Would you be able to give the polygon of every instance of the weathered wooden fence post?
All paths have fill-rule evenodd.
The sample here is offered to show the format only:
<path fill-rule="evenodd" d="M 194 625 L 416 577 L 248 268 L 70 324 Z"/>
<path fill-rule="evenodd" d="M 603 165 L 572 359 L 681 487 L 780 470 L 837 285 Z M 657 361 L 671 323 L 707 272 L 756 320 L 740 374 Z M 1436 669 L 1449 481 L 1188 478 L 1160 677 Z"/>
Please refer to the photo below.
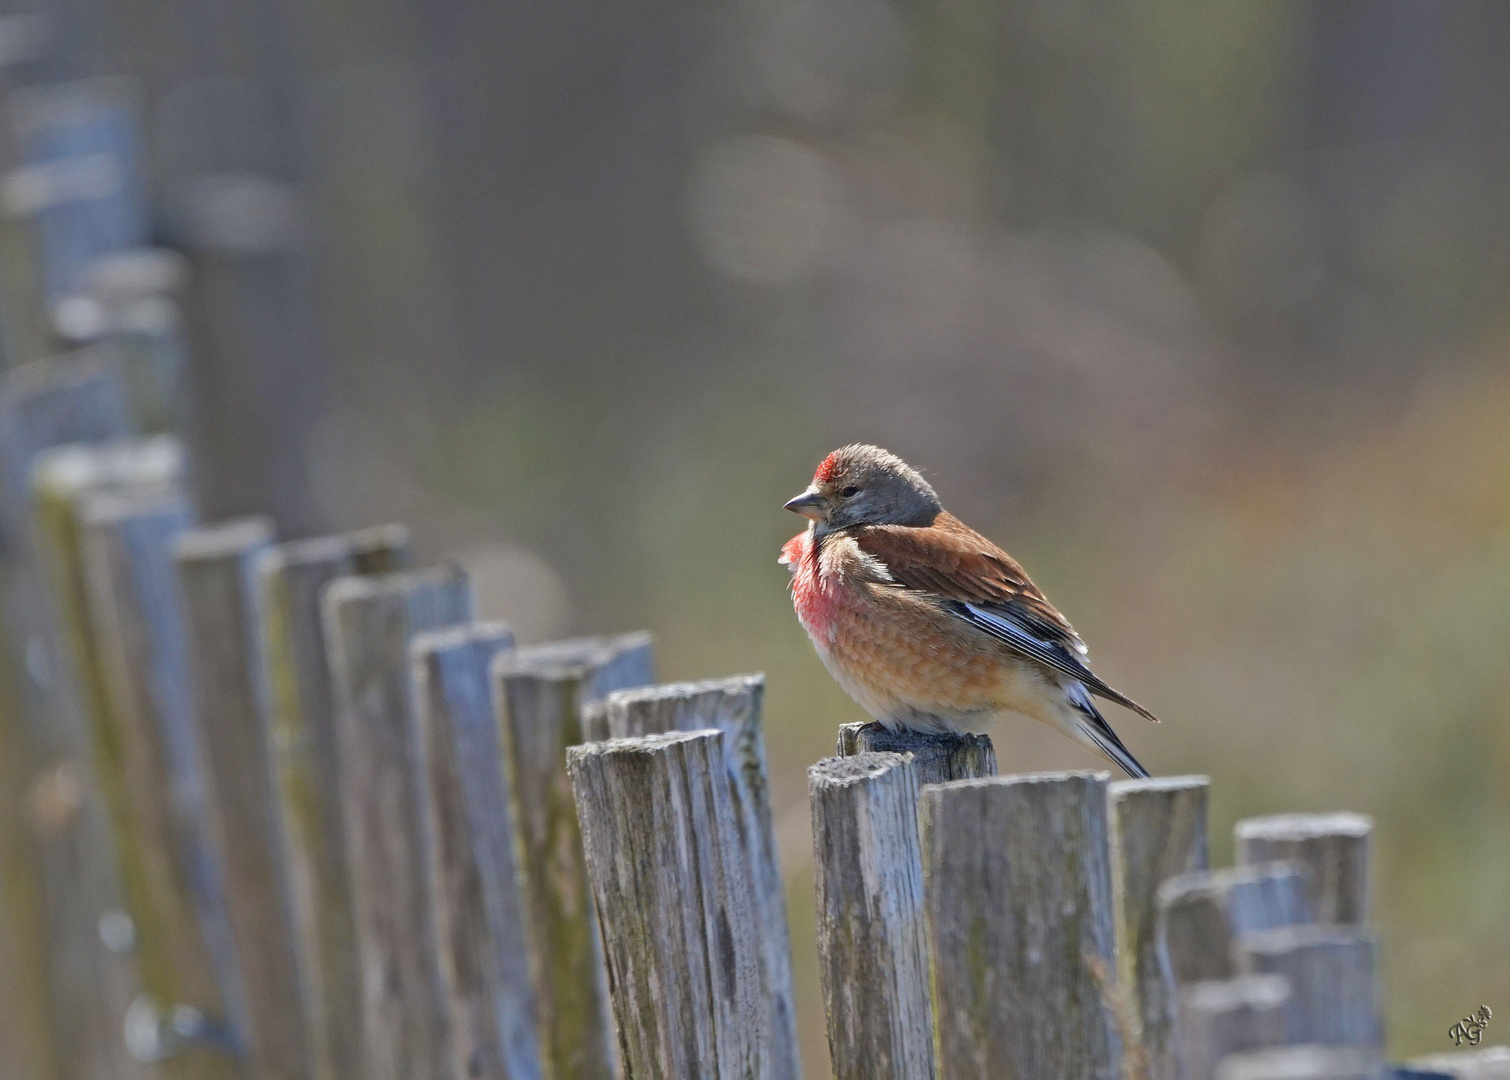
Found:
<path fill-rule="evenodd" d="M 1290 992 L 1288 981 L 1278 976 L 1255 975 L 1229 979 L 1196 982 L 1182 989 L 1179 1002 L 1179 1053 L 1183 1080 L 1214 1080 L 1215 1070 L 1221 1059 L 1233 1053 L 1283 1045 L 1286 1040 L 1286 1007 Z"/>
<path fill-rule="evenodd" d="M 763 976 L 764 930 L 757 907 L 757 883 L 731 798 L 721 732 L 709 729 L 587 744 L 568 750 L 568 766 L 583 833 L 589 873 L 604 927 L 604 942 L 625 1073 L 628 1080 L 667 1080 L 688 1076 L 708 1080 L 767 1080 L 790 1075 L 788 1033 L 776 1028 Z"/>
<path fill-rule="evenodd" d="M 1114 919 L 1119 965 L 1117 976 L 1121 992 L 1126 995 L 1137 1030 L 1131 1033 L 1136 1038 L 1148 1080 L 1179 1080 L 1177 1048 L 1174 1037 L 1177 998 L 1173 974 L 1158 935 L 1158 889 L 1165 879 L 1207 868 L 1207 819 L 1208 777 L 1184 777 L 1116 781 L 1109 786 Z"/>
<path fill-rule="evenodd" d="M 1286 862 L 1186 874 L 1166 881 L 1159 887 L 1160 927 L 1176 984 L 1229 978 L 1238 973 L 1233 956 L 1233 942 L 1242 934 L 1311 922 L 1311 910 L 1301 870 Z"/>
<path fill-rule="evenodd" d="M 602 955 L 566 763 L 566 748 L 584 741 L 582 709 L 612 691 L 653 682 L 651 647 L 648 635 L 632 634 L 614 638 L 589 638 L 519 649 L 496 656 L 491 669 L 524 886 L 539 1023 L 539 1039 L 547 1073 L 554 1080 L 609 1080 L 613 1074 L 613 1048 Z"/>
<path fill-rule="evenodd" d="M 1240 936 L 1235 943 L 1241 968 L 1255 974 L 1282 975 L 1291 986 L 1287 1007 L 1287 1039 L 1289 1043 L 1382 1048 L 1383 1035 L 1378 996 L 1376 962 L 1377 942 L 1372 932 L 1355 927 L 1315 925 L 1286 927 Z"/>
<path fill-rule="evenodd" d="M 244 990 L 246 1013 L 244 1037 L 251 1075 L 272 1080 L 314 1080 L 286 887 L 284 845 L 274 783 L 269 689 L 263 651 L 263 609 L 256 568 L 273 544 L 272 524 L 266 519 L 251 518 L 187 532 L 178 538 L 175 552 L 189 633 L 199 730 L 209 781 L 208 819 L 217 837 L 224 864 L 226 904 Z"/>
<path fill-rule="evenodd" d="M 418 635 L 412 645 L 422 746 L 428 774 L 434 832 L 431 875 L 443 987 L 449 1015 L 455 1077 L 483 1080 L 542 1080 L 544 1074 L 537 1037 L 537 1013 L 531 977 L 523 900 L 516 871 L 513 822 L 489 674 L 492 658 L 513 648 L 513 636 L 506 627 L 491 623 Z"/>
<path fill-rule="evenodd" d="M 842 757 L 867 752 L 912 753 L 919 786 L 958 780 L 997 776 L 997 764 L 991 739 L 986 734 L 931 734 L 904 730 L 892 732 L 875 722 L 851 722 L 840 726 L 836 753 Z"/>
<path fill-rule="evenodd" d="M 1385 1068 L 1382 1058 L 1376 1052 L 1355 1048 L 1335 1048 L 1306 1045 L 1249 1051 L 1228 1056 L 1217 1067 L 1215 1080 L 1384 1080 Z"/>
<path fill-rule="evenodd" d="M 919 802 L 927 936 L 934 1001 L 936 1062 L 939 1074 L 952 1080 L 1114 1080 L 1121 1072 L 1122 1041 L 1101 985 L 1113 977 L 1115 960 L 1106 773 L 1042 773 L 926 786 Z"/>
<path fill-rule="evenodd" d="M 867 752 L 822 760 L 808 769 L 813 831 L 819 962 L 827 1020 L 831 1064 L 837 1080 L 864 1080 L 882 1076 L 898 1080 L 934 1080 L 932 1010 L 923 919 L 923 885 L 917 821 L 919 791 L 914 763 L 909 755 Z"/>
<path fill-rule="evenodd" d="M 266 611 L 264 646 L 271 682 L 273 759 L 289 862 L 289 886 L 297 955 L 300 961 L 311 1049 L 317 1074 L 341 1080 L 361 1080 L 363 1066 L 360 1058 L 361 995 L 342 818 L 333 697 L 325 639 L 321 629 L 320 598 L 326 586 L 341 576 L 392 572 L 406 568 L 410 560 L 408 531 L 400 526 L 384 526 L 341 535 L 275 546 L 258 566 Z"/>
<path fill-rule="evenodd" d="M 1366 924 L 1370 916 L 1370 841 L 1373 822 L 1366 816 L 1350 813 L 1328 814 L 1286 814 L 1246 819 L 1236 824 L 1237 861 L 1241 866 L 1285 860 L 1301 867 L 1306 876 L 1312 911 L 1318 923 Z"/>
<path fill-rule="evenodd" d="M 470 586 L 459 566 L 446 566 L 373 578 L 349 577 L 332 582 L 323 594 L 323 619 L 336 702 L 340 790 L 361 985 L 363 1080 L 439 1080 L 449 1075 L 451 1063 L 434 946 L 433 914 L 426 885 L 428 799 L 418 751 L 409 647 L 414 634 L 470 621 L 473 612 Z"/>

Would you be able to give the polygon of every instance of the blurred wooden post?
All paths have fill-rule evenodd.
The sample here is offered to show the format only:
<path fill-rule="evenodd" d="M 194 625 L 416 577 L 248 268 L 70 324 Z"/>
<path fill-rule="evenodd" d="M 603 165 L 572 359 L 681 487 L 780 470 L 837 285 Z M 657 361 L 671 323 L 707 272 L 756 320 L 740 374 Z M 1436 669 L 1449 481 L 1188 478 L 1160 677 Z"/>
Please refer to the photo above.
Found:
<path fill-rule="evenodd" d="M 842 757 L 867 752 L 912 753 L 919 787 L 932 784 L 997 775 L 997 765 L 991 738 L 984 734 L 935 734 L 907 731 L 890 732 L 878 723 L 851 722 L 840 726 L 837 754 Z"/>
<path fill-rule="evenodd" d="M 502 625 L 488 624 L 432 632 L 417 636 L 412 647 L 421 739 L 428 776 L 434 830 L 431 877 L 444 990 L 449 1017 L 455 1077 L 485 1080 L 540 1080 L 545 1076 L 539 1050 L 524 914 L 513 849 L 515 835 L 488 672 L 492 658 L 513 648 L 513 634 Z"/>
<path fill-rule="evenodd" d="M 1180 874 L 1202 870 L 1207 866 L 1207 806 L 1210 778 L 1190 776 L 1113 782 L 1109 787 L 1114 918 L 1119 964 L 1117 979 L 1130 1001 L 1148 1080 L 1179 1080 L 1174 1028 L 1177 1003 L 1173 975 L 1158 934 L 1158 889 L 1165 880 Z"/>
<path fill-rule="evenodd" d="M 1240 966 L 1246 973 L 1284 975 L 1291 989 L 1286 1011 L 1288 1043 L 1381 1048 L 1383 1040 L 1377 976 L 1377 941 L 1371 932 L 1353 927 L 1310 925 L 1286 927 L 1240 936 L 1235 943 Z"/>
<path fill-rule="evenodd" d="M 1122 1040 L 1101 987 L 1114 979 L 1115 961 L 1106 773 L 1040 773 L 927 786 L 922 790 L 919 813 L 925 892 L 925 921 L 934 999 L 936 1065 L 940 1076 L 955 1080 L 1043 1080 L 1056 1077 L 1113 1080 L 1121 1074 Z"/>
<path fill-rule="evenodd" d="M 649 635 L 633 634 L 615 638 L 586 638 L 516 650 L 496 656 L 489 676 L 494 686 L 524 887 L 538 1015 L 539 1040 L 547 1075 L 558 1080 L 609 1080 L 614 1075 L 612 1041 L 602 953 L 566 764 L 566 748 L 583 742 L 582 709 L 612 691 L 654 681 Z"/>
<path fill-rule="evenodd" d="M 1312 921 L 1304 877 L 1298 868 L 1286 863 L 1190 873 L 1165 881 L 1159 888 L 1159 932 L 1165 944 L 1175 982 L 1181 985 L 1195 981 L 1230 978 L 1237 973 L 1232 950 L 1234 939 L 1243 934 Z"/>
<path fill-rule="evenodd" d="M 1286 1041 L 1286 1007 L 1290 992 L 1288 982 L 1280 976 L 1256 975 L 1223 980 L 1204 981 L 1191 984 L 1181 992 L 1179 1004 L 1179 1058 L 1183 1080 L 1213 1080 L 1220 1059 L 1234 1053 L 1284 1045 Z"/>
<path fill-rule="evenodd" d="M 1307 1045 L 1258 1050 L 1230 1055 L 1220 1062 L 1216 1070 L 1216 1080 L 1384 1080 L 1386 1075 L 1383 1060 L 1377 1052 L 1355 1048 L 1332 1048 Z"/>
<path fill-rule="evenodd" d="M 773 1011 L 771 1030 L 785 1033 L 778 1045 L 775 1078 L 796 1077 L 800 1071 L 791 972 L 791 950 L 782 876 L 779 867 L 771 808 L 761 709 L 765 678 L 757 674 L 699 682 L 671 684 L 619 691 L 604 700 L 605 715 L 610 737 L 619 738 L 681 730 L 717 729 L 724 733 L 724 760 L 729 769 L 733 806 L 755 878 L 755 903 L 761 927 L 763 996 Z"/>
<path fill-rule="evenodd" d="M 867 1080 L 879 1076 L 896 1080 L 932 1080 L 934 1073 L 932 1012 L 923 921 L 923 883 L 917 824 L 918 788 L 914 763 L 907 755 L 871 752 L 822 760 L 807 770 L 813 827 L 818 949 L 831 1061 L 836 1080 Z"/>
<path fill-rule="evenodd" d="M 701 1080 L 765 1080 L 790 1075 L 788 1033 L 775 1028 L 762 972 L 763 936 L 752 864 L 732 802 L 721 732 L 709 729 L 587 744 L 567 750 L 568 769 L 582 826 L 588 871 L 601 919 L 623 1064 L 627 1077 L 697 1077 Z"/>
<path fill-rule="evenodd" d="M 1315 920 L 1322 923 L 1366 924 L 1370 917 L 1370 841 L 1373 822 L 1366 816 L 1350 813 L 1327 814 L 1286 814 L 1240 820 L 1235 827 L 1238 864 L 1245 865 L 1278 861 L 1292 862 L 1304 869 Z"/>
<path fill-rule="evenodd" d="M 1408 1072 L 1403 1072 L 1397 1080 L 1415 1080 L 1418 1073 L 1421 1080 L 1435 1080 L 1439 1076 L 1452 1080 L 1507 1080 L 1510 1076 L 1510 1046 L 1500 1045 L 1469 1050 L 1461 1050 L 1432 1055 L 1412 1060 L 1407 1066 Z"/>
<path fill-rule="evenodd" d="M 217 838 L 224 863 L 226 904 L 245 995 L 245 1041 L 251 1075 L 276 1080 L 313 1080 L 293 933 L 286 901 L 284 847 L 277 808 L 271 752 L 269 688 L 262 650 L 263 615 L 255 568 L 272 546 L 272 525 L 267 519 L 251 518 L 187 532 L 178 538 L 175 554 L 189 633 L 200 740 L 208 772 L 208 819 Z"/>
<path fill-rule="evenodd" d="M 445 566 L 378 577 L 346 577 L 329 584 L 322 600 L 323 621 L 337 710 L 337 757 L 362 999 L 362 1080 L 440 1080 L 450 1075 L 451 1065 L 434 943 L 433 913 L 426 888 L 428 798 L 419 757 L 409 647 L 416 633 L 469 622 L 473 614 L 470 586 L 459 566 Z"/>
<path fill-rule="evenodd" d="M 310 1045 L 317 1076 L 356 1080 L 362 1076 L 360 1037 L 360 977 L 354 942 L 346 849 L 342 823 L 333 698 L 325 640 L 321 630 L 320 598 L 325 586 L 338 578 L 361 573 L 389 573 L 409 566 L 409 533 L 401 526 L 384 526 L 359 532 L 275 546 L 257 566 L 265 605 L 264 640 L 271 690 L 273 764 L 287 848 L 292 921 L 305 996 Z"/>

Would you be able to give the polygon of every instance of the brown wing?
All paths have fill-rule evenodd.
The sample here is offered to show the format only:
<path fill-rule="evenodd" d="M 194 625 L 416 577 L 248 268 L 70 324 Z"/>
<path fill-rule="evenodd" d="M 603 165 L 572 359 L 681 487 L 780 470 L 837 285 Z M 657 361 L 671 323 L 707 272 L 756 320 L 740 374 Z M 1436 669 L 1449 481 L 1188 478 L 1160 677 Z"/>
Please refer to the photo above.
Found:
<path fill-rule="evenodd" d="M 852 531 L 859 548 L 883 565 L 897 585 L 937 596 L 951 612 L 994 637 L 1018 653 L 1080 681 L 1093 692 L 1156 721 L 1155 716 L 1099 679 L 1085 664 L 1085 646 L 1068 621 L 1051 604 L 1013 557 L 945 511 L 927 528 L 887 525 L 864 526 Z"/>

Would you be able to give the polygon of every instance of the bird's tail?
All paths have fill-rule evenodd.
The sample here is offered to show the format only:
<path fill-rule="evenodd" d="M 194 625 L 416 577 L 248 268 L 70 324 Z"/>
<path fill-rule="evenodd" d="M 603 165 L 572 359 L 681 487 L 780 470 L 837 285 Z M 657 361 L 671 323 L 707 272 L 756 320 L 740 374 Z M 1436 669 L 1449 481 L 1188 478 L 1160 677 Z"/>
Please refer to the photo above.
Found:
<path fill-rule="evenodd" d="M 1070 688 L 1069 701 L 1076 711 L 1075 724 L 1077 730 L 1089 744 L 1098 749 L 1118 765 L 1133 779 L 1147 779 L 1150 775 L 1133 756 L 1094 705 L 1088 692 L 1078 684 Z"/>

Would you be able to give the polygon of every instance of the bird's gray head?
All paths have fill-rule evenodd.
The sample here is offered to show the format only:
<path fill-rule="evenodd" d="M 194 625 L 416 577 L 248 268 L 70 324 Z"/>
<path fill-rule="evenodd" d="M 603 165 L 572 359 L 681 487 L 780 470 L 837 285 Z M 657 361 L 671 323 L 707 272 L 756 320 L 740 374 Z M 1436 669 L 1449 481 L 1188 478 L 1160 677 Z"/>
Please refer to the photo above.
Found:
<path fill-rule="evenodd" d="M 872 445 L 853 444 L 830 453 L 819 466 L 807 491 L 786 503 L 784 507 L 815 521 L 820 534 L 862 524 L 892 524 L 927 527 L 943 509 L 933 489 L 916 470 L 888 451 Z"/>

